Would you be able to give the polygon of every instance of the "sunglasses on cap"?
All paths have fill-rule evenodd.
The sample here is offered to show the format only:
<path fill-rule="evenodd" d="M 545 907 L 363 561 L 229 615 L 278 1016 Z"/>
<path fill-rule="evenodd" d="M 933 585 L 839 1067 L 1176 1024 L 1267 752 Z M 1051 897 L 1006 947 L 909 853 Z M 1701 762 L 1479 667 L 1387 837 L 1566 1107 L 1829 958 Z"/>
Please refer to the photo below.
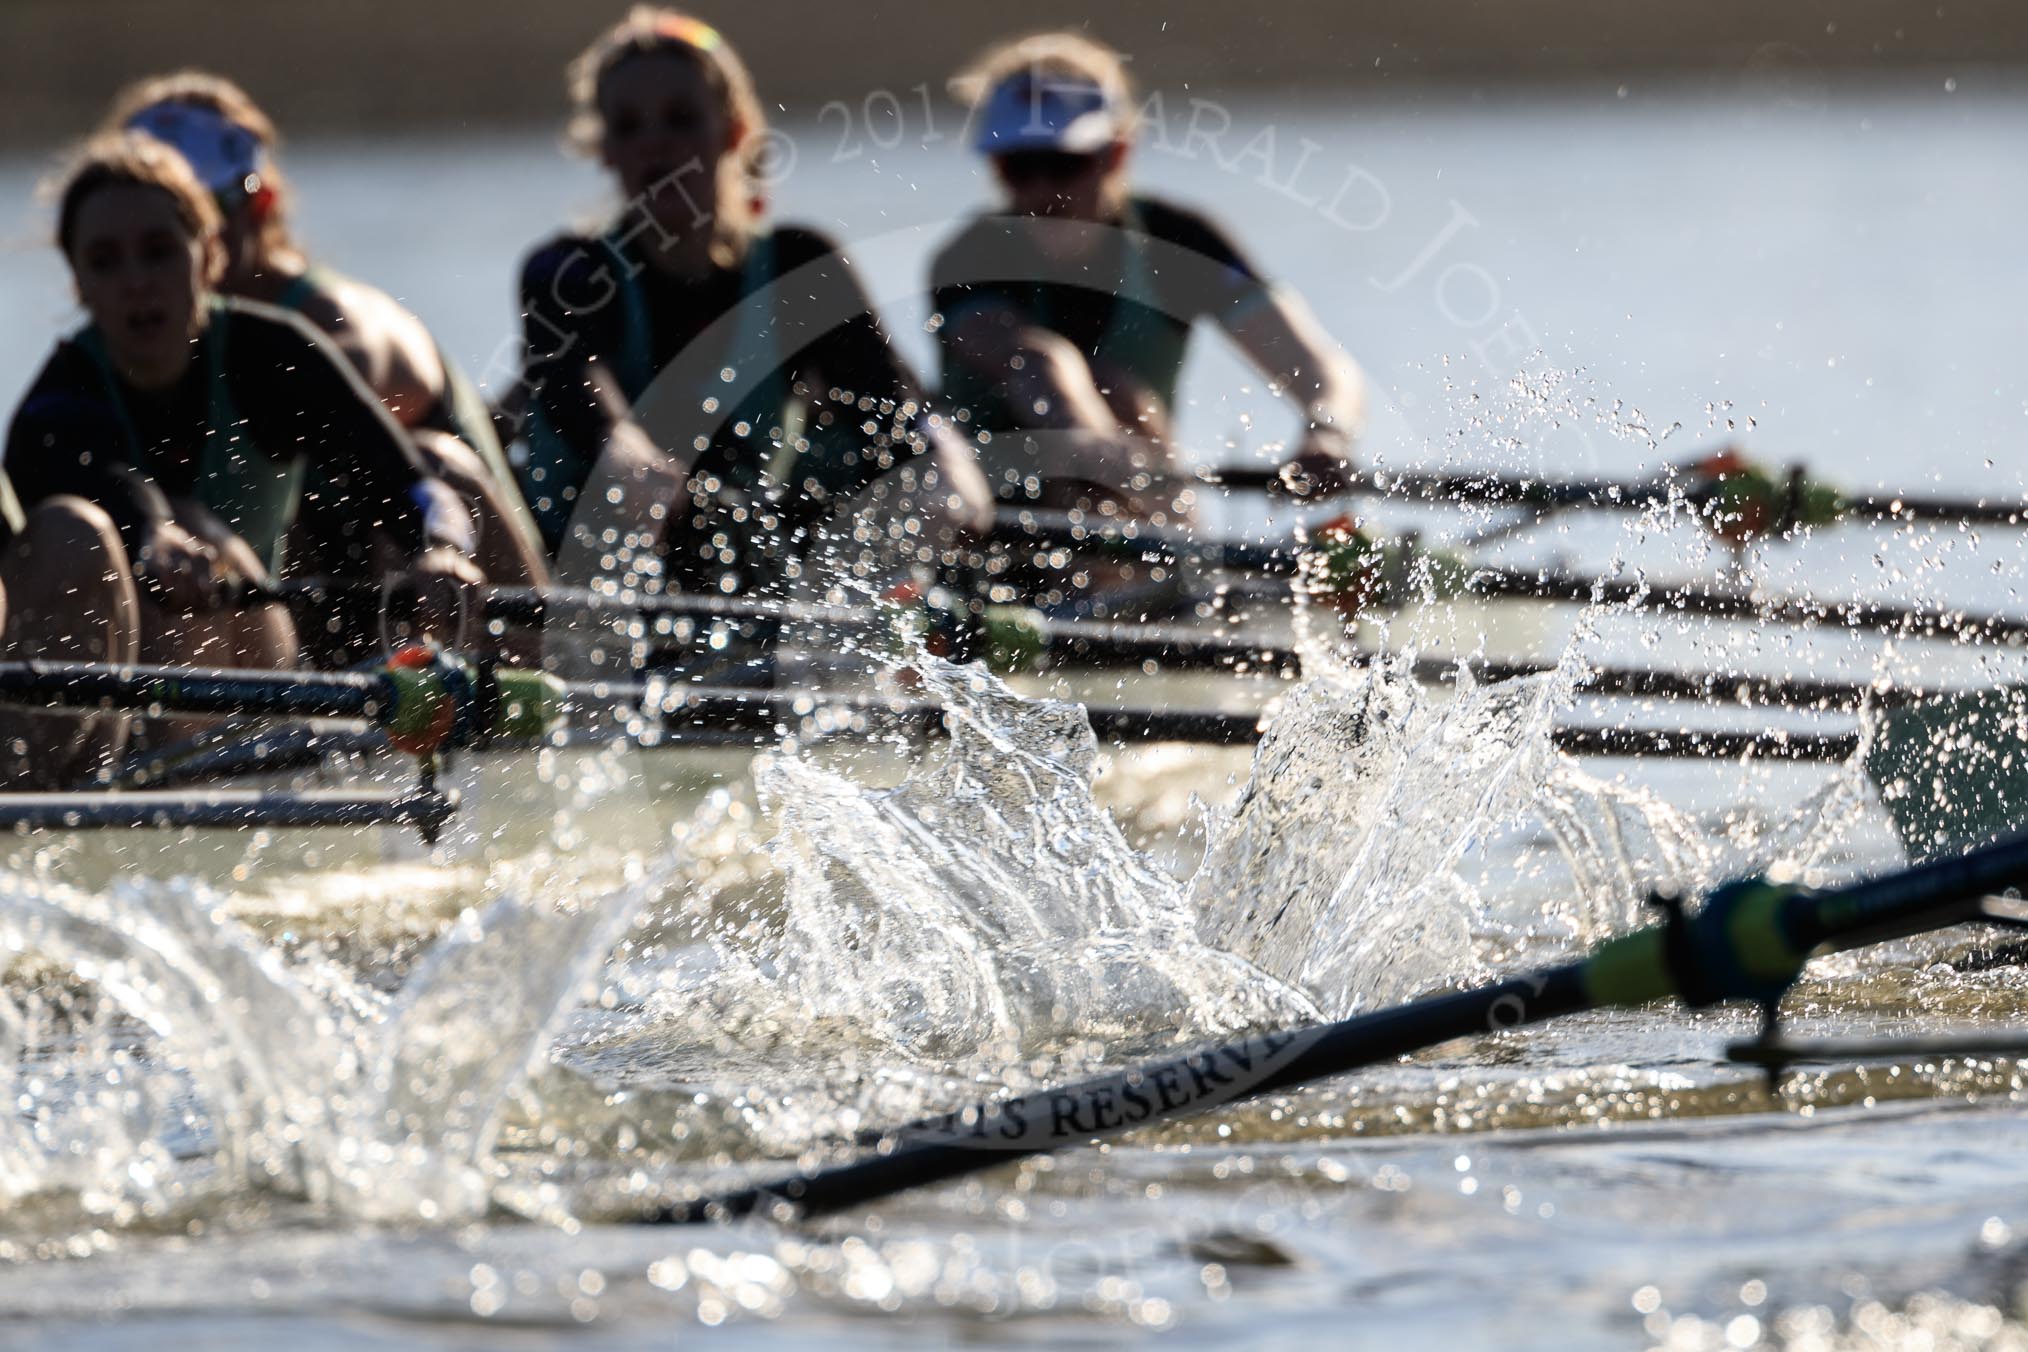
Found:
<path fill-rule="evenodd" d="M 1046 149 L 1027 149 L 1005 152 L 994 157 L 1001 175 L 1010 182 L 1065 181 L 1085 175 L 1097 167 L 1102 157 L 1099 153 L 1080 153 Z"/>

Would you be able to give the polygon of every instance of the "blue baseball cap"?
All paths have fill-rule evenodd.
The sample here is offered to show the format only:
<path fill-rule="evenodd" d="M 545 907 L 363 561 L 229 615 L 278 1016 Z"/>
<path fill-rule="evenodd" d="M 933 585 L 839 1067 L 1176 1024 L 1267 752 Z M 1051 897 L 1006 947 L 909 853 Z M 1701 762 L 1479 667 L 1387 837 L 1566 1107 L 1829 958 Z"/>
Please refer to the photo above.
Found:
<path fill-rule="evenodd" d="M 208 107 L 167 101 L 144 108 L 128 121 L 127 129 L 147 134 L 180 152 L 206 188 L 229 203 L 258 189 L 265 164 L 265 153 L 256 134 Z"/>
<path fill-rule="evenodd" d="M 976 105 L 974 149 L 992 156 L 1027 150 L 1049 150 L 1075 154 L 1092 154 L 1120 139 L 1130 120 L 1117 95 L 1097 82 L 1075 75 L 1024 69 L 1002 80 Z"/>

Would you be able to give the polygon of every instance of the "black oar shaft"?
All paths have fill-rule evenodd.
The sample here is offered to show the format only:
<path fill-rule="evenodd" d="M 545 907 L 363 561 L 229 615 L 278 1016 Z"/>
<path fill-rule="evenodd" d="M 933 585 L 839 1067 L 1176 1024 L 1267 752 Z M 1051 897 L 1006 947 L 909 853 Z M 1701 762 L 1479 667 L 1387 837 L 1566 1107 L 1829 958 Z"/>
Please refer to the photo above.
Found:
<path fill-rule="evenodd" d="M 109 707 L 187 713 L 251 713 L 290 717 L 325 716 L 382 720 L 398 698 L 380 675 L 369 673 L 274 673 L 156 667 L 110 667 L 84 663 L 0 663 L 0 700 L 46 707 Z M 634 682 L 547 683 L 560 701 L 585 709 L 641 703 L 670 730 L 751 735 L 758 744 L 784 729 L 832 733 L 865 729 L 937 735 L 945 729 L 946 708 L 938 702 L 838 693 L 813 694 Z M 1570 754 L 1632 757 L 1653 755 L 1732 759 L 1750 753 L 1767 759 L 1819 761 L 1847 759 L 1856 749 L 1855 735 L 1726 730 L 1686 730 L 1579 726 L 1556 729 L 1555 744 Z M 1242 744 L 1259 740 L 1261 718 L 1257 712 L 1093 706 L 1087 712 L 1094 733 L 1105 742 L 1177 741 L 1212 744 Z M 1696 678 L 1672 678 L 1663 673 L 1607 672 L 1594 693 L 1701 694 Z M 548 716 L 528 716 L 520 728 L 493 728 L 507 736 L 547 728 Z M 1435 665 L 1416 674 L 1439 678 L 1448 670 Z M 1828 685 L 1819 694 L 1846 693 Z M 502 681 L 524 674 L 502 673 Z"/>
<path fill-rule="evenodd" d="M 341 717 L 375 719 L 393 706 L 393 691 L 381 675 L 370 673 L 263 672 L 139 665 L 115 666 L 94 663 L 29 661 L 0 664 L 0 701 L 27 706 L 103 707 L 145 711 L 157 709 L 191 713 L 257 712 L 294 717 Z"/>
<path fill-rule="evenodd" d="M 871 1154 L 853 1163 L 661 1209 L 651 1219 L 679 1223 L 730 1218 L 781 1207 L 788 1215 L 836 1212 L 1007 1162 L 1315 1081 L 1461 1038 L 1511 1029 L 1588 1009 L 1634 1006 L 1674 996 L 1695 1007 L 1749 999 L 1771 1008 L 1795 982 L 1811 953 L 1825 945 L 1851 946 L 1973 919 L 1984 894 L 2028 881 L 2028 836 L 1982 849 L 1944 865 L 1921 866 L 1877 881 L 1815 895 L 1751 878 L 1717 890 L 1693 916 L 1671 906 L 1668 921 L 1603 942 L 1582 960 L 1535 974 L 1325 1025 L 1254 1037 L 1067 1086 L 982 1104 L 887 1133 Z"/>
<path fill-rule="evenodd" d="M 782 730 L 898 730 L 933 736 L 946 732 L 946 707 L 935 702 L 698 687 L 672 687 L 658 697 L 656 688 L 601 686 L 585 688 L 605 699 L 646 698 L 668 728 L 747 732 L 764 741 Z M 1573 755 L 1732 759 L 1751 753 L 1765 759 L 1805 762 L 1843 761 L 1857 751 L 1857 734 L 1766 731 L 1657 729 L 1583 725 L 1556 729 L 1551 735 L 1559 748 Z M 1259 713 L 1092 706 L 1086 712 L 1095 735 L 1104 742 L 1174 741 L 1224 745 L 1252 744 L 1262 736 Z"/>
<path fill-rule="evenodd" d="M 1836 627 L 1893 633 L 1911 637 L 1970 639 L 1982 636 L 2013 641 L 2028 635 L 2028 621 L 1870 602 L 1819 602 L 1686 587 L 1654 588 L 1643 584 L 1593 580 L 1547 572 L 1533 574 L 1483 569 L 1473 575 L 1469 587 L 1476 594 L 1491 598 L 1522 599 L 1622 606 L 1657 614 L 1672 612 L 1713 618 L 1750 619 L 1787 625 Z"/>
<path fill-rule="evenodd" d="M 1487 598 L 1622 606 L 1654 614 L 1673 612 L 1725 619 L 1748 619 L 1798 626 L 1832 626 L 1934 638 L 2019 640 L 2028 636 L 2028 620 L 1865 602 L 1820 602 L 1693 587 L 1652 587 L 1647 584 L 1585 578 L 1561 572 L 1478 569 L 1469 576 L 1469 592 Z M 1004 545 L 1033 551 L 1110 552 L 1151 560 L 1199 559 L 1215 568 L 1280 576 L 1294 575 L 1300 550 L 1293 542 L 1258 545 L 1241 542 L 1200 541 L 1152 527 L 1057 512 L 1029 511 L 1003 524 L 995 533 Z"/>
<path fill-rule="evenodd" d="M 1853 515 L 1891 521 L 1959 521 L 1975 525 L 2019 526 L 2028 521 L 2028 502 L 2013 500 L 1865 496 L 1847 500 L 1846 507 Z"/>
<path fill-rule="evenodd" d="M 2028 873 L 2028 836 L 1982 848 L 1958 857 L 1936 860 L 1840 890 L 1835 896 L 1801 899 L 1791 904 L 1789 925 L 1800 945 L 1846 947 L 1881 942 L 1962 920 L 1977 919 L 1985 896 L 2020 886 Z"/>
<path fill-rule="evenodd" d="M 864 1159 L 770 1185 L 669 1207 L 650 1218 L 668 1224 L 735 1218 L 782 1203 L 805 1215 L 821 1215 L 859 1206 L 907 1190 L 1127 1131 L 1151 1121 L 1208 1110 L 1386 1061 L 1441 1042 L 1518 1027 L 1585 1008 L 1580 966 L 1573 965 L 1534 976 L 1438 997 L 1339 1023 L 1259 1036 L 1158 1061 L 1076 1085 L 982 1105 L 898 1134 Z"/>
<path fill-rule="evenodd" d="M 1925 638 L 2021 640 L 2028 637 L 2028 621 L 1868 602 L 1817 602 L 1690 587 L 1664 587 L 1543 572 L 1482 569 L 1471 576 L 1470 590 L 1479 597 L 1618 606 L 1648 612 L 1868 630 Z M 1301 666 L 1293 649 L 1175 625 L 1053 620 L 1032 613 L 1024 619 L 1044 645 L 1040 659 L 1053 666 L 1080 664 L 1293 673 Z M 783 625 L 866 631 L 893 617 L 870 606 L 849 606 L 684 594 L 654 596 L 566 589 L 492 588 L 485 595 L 488 616 L 539 623 L 562 608 L 583 607 L 593 612 L 736 623 L 751 640 L 771 640 Z M 1100 549 L 1166 559 L 1195 554 L 1226 568 L 1286 574 L 1294 572 L 1295 546 L 1191 541 L 1103 520 L 1073 520 L 1064 513 L 1028 513 L 1002 530 L 1003 542 L 1038 551 Z M 1695 698 L 1736 697 L 1740 702 L 1855 708 L 1867 694 L 1852 685 L 1727 677 L 1673 681 L 1665 675 L 1605 672 L 1586 686 L 1591 693 Z M 358 583 L 326 580 L 283 583 L 278 592 L 303 605 Z"/>
<path fill-rule="evenodd" d="M 76 708 L 106 707 L 154 713 L 243 714 L 364 719 L 387 729 L 396 742 L 421 755 L 446 744 L 461 745 L 496 736 L 527 736 L 547 729 L 556 718 L 563 686 L 540 671 L 465 665 L 446 656 L 416 653 L 419 663 L 398 657 L 380 670 L 338 672 L 241 670 L 44 662 L 0 663 L 0 702 L 29 707 Z"/>
<path fill-rule="evenodd" d="M 395 824 L 415 826 L 432 839 L 455 809 L 455 797 L 432 789 L 417 788 L 393 792 L 321 790 L 296 793 L 262 790 L 151 791 L 133 792 L 32 793 L 0 795 L 0 830 L 89 830 L 135 828 L 311 828 Z"/>
<path fill-rule="evenodd" d="M 1691 473 L 1640 480 L 1579 477 L 1560 479 L 1492 473 L 1393 471 L 1382 470 L 1359 476 L 1352 489 L 1431 502 L 1627 510 L 1679 501 L 1698 507 L 1714 497 L 1710 486 Z M 2018 526 L 2028 523 L 2028 500 L 1911 495 L 1860 495 L 1844 500 L 1845 512 L 1854 517 L 1894 521 L 1962 521 L 1968 524 Z M 1278 468 L 1240 467 L 1212 471 L 1206 480 L 1229 489 L 1276 492 L 1284 489 Z"/>
<path fill-rule="evenodd" d="M 537 625 L 574 610 L 593 615 L 642 616 L 661 620 L 724 621 L 741 626 L 748 639 L 767 640 L 786 626 L 843 631 L 868 631 L 899 618 L 899 609 L 680 593 L 660 594 L 564 588 L 491 587 L 482 592 L 482 602 L 487 618 Z M 1045 641 L 1052 664 L 1072 663 L 1141 665 L 1151 661 L 1172 669 L 1219 669 L 1242 662 L 1255 670 L 1294 670 L 1296 657 L 1286 648 L 1244 642 L 1175 625 L 1141 625 L 1112 621 L 1053 620 L 1034 612 L 1024 617 Z M 351 580 L 326 578 L 285 582 L 263 592 L 262 596 L 308 607 L 372 585 Z"/>
<path fill-rule="evenodd" d="M 1726 730 L 1678 730 L 1601 726 L 1572 726 L 1556 728 L 1551 736 L 1557 748 L 1567 754 L 1616 758 L 1662 758 L 1736 760 L 1749 754 L 1761 760 L 1803 763 L 1835 763 L 1847 760 L 1858 751 L 1859 738 L 1856 733 L 1796 733 Z"/>
<path fill-rule="evenodd" d="M 361 755 L 386 750 L 389 744 L 383 729 L 323 728 L 309 724 L 285 724 L 276 728 L 248 733 L 185 754 L 144 759 L 124 770 L 120 777 L 121 786 L 134 789 L 164 788 L 176 784 L 254 774 L 277 774 L 326 763 L 334 757 Z"/>
<path fill-rule="evenodd" d="M 1667 480 L 1632 481 L 1582 477 L 1559 479 L 1468 471 L 1444 472 L 1382 470 L 1357 474 L 1349 491 L 1412 498 L 1440 504 L 1534 505 L 1548 507 L 1589 506 L 1631 508 L 1670 500 L 1670 489 Z M 1279 493 L 1287 490 L 1279 468 L 1249 466 L 1217 469 L 1203 476 L 1206 481 L 1228 489 Z M 1678 480 L 1677 493 L 1686 493 L 1691 485 Z"/>
<path fill-rule="evenodd" d="M 1070 556 L 1107 555 L 1150 562 L 1174 562 L 1193 558 L 1210 567 L 1275 576 L 1294 576 L 1301 549 L 1295 542 L 1264 543 L 1202 540 L 1130 520 L 1053 511 L 1027 510 L 1004 512 L 988 538 L 995 548 L 1024 554 L 1038 567 L 1062 569 Z"/>

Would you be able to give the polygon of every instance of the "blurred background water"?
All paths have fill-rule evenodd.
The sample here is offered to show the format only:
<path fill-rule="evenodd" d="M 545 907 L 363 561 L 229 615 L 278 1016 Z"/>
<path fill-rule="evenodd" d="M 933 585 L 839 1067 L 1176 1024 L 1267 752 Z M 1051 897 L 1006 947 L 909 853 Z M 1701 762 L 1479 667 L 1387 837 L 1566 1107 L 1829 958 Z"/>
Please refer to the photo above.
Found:
<path fill-rule="evenodd" d="M 1583 370 L 1596 397 L 1639 412 L 1674 454 L 1719 440 L 1706 408 L 1723 403 L 1750 449 L 1850 486 L 2019 492 L 2026 482 L 2028 274 L 2016 264 L 2028 179 L 2013 167 L 2028 124 L 2028 96 L 1927 75 L 1918 82 L 1666 85 L 1565 96 L 1498 91 L 1461 101 L 1333 102 L 1323 94 L 1222 99 L 1170 89 L 1137 158 L 1143 186 L 1213 212 L 1271 275 L 1301 294 L 1374 380 L 1378 400 L 1368 450 L 1394 464 L 1458 455 L 1572 471 L 1618 471 L 1654 453 L 1592 425 L 1507 450 L 1462 435 L 1471 387 L 1491 398 L 1523 367 Z M 515 371 L 515 278 L 526 250 L 557 229 L 598 219 L 610 204 L 596 168 L 565 155 L 552 131 L 294 140 L 282 161 L 299 191 L 299 230 L 320 258 L 389 289 L 426 318 L 456 357 L 497 385 Z M 931 361 L 922 288 L 927 252 L 990 197 L 990 180 L 961 142 L 962 110 L 904 89 L 897 100 L 782 124 L 791 156 L 775 190 L 776 216 L 829 229 L 860 263 L 891 329 L 920 365 Z M 74 316 L 66 277 L 31 189 L 50 157 L 38 151 L 0 161 L 8 233 L 0 259 L 0 391 L 18 392 Z M 1201 335 L 1187 383 L 1184 441 L 1210 463 L 1286 434 L 1290 418 L 1211 332 Z"/>

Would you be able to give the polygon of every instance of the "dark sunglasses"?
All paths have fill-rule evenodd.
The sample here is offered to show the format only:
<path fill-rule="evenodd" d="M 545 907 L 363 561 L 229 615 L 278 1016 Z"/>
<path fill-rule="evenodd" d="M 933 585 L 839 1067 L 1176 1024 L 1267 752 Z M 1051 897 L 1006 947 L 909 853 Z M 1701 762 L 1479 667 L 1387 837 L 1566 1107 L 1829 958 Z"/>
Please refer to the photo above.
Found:
<path fill-rule="evenodd" d="M 1066 181 L 1086 174 L 1096 167 L 1101 158 L 1099 154 L 1069 152 L 1043 149 L 1011 151 L 995 157 L 1000 173 L 1008 182 Z"/>

